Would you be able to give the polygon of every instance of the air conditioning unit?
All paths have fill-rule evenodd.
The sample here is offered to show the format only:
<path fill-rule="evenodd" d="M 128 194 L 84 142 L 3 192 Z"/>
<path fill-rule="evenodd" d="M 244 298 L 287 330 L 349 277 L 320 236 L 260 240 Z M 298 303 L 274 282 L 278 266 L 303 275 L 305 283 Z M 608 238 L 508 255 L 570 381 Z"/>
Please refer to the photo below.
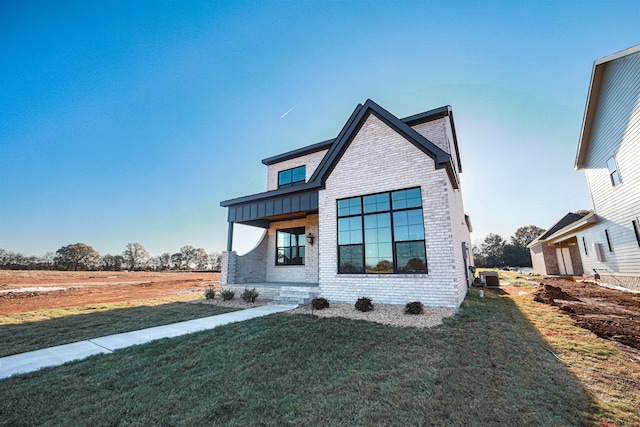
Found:
<path fill-rule="evenodd" d="M 593 253 L 595 253 L 597 261 L 602 262 L 604 262 L 604 258 L 603 254 L 602 245 L 599 243 L 593 243 L 592 246 L 593 249 Z"/>

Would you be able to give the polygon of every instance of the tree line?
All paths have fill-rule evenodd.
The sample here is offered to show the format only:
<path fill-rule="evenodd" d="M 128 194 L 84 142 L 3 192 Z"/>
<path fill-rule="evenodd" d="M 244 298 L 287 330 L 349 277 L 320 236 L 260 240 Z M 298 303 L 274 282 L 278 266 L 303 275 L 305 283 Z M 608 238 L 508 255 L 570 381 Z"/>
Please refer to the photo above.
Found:
<path fill-rule="evenodd" d="M 532 267 L 532 262 L 528 245 L 546 230 L 533 225 L 529 225 L 518 228 L 508 243 L 499 234 L 490 233 L 483 241 L 480 246 L 474 245 L 473 250 L 474 263 L 476 267 L 500 267 L 507 266 Z"/>
<path fill-rule="evenodd" d="M 93 271 L 97 270 L 112 271 L 128 270 L 133 271 L 151 270 L 155 271 L 178 270 L 210 270 L 219 271 L 221 267 L 222 256 L 218 251 L 208 254 L 204 248 L 196 248 L 190 245 L 183 246 L 178 252 L 171 254 L 167 252 L 155 257 L 151 256 L 145 248 L 138 242 L 127 243 L 123 252 L 115 255 L 109 254 L 102 255 L 91 246 L 84 243 L 70 244 L 62 247 L 55 252 L 48 252 L 41 256 L 26 256 L 20 253 L 11 252 L 0 248 L 0 269 L 80 271 Z"/>

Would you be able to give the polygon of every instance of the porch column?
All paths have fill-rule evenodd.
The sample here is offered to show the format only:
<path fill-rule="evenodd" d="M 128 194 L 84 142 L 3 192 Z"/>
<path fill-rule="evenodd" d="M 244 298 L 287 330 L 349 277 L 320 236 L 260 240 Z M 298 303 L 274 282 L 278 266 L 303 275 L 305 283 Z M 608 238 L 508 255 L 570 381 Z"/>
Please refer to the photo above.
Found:
<path fill-rule="evenodd" d="M 234 222 L 230 221 L 229 223 L 228 221 L 228 232 L 227 247 L 227 251 L 230 252 L 232 251 L 233 239 L 233 234 Z"/>

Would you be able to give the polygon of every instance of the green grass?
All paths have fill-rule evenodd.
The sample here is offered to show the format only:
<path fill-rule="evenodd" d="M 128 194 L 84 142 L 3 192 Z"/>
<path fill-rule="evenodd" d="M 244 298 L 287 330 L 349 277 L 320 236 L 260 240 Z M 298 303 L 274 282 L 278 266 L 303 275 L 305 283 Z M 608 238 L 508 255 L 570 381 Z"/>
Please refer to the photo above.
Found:
<path fill-rule="evenodd" d="M 573 376 L 544 347 L 545 343 L 511 300 L 487 291 L 484 300 L 472 295 L 455 317 L 447 319 L 444 325 L 431 329 L 399 328 L 361 321 L 283 314 L 269 316 L 167 340 L 163 340 L 0 381 L 0 425 L 279 425 L 444 425 L 453 426 L 522 425 L 540 426 L 598 425 L 592 414 L 592 402 Z"/>
<path fill-rule="evenodd" d="M 8 315 L 0 317 L 0 357 L 98 337 L 198 318 L 234 311 L 233 309 L 201 304 L 193 304 L 173 298 L 141 301 L 96 304 L 64 309 L 54 309 Z"/>

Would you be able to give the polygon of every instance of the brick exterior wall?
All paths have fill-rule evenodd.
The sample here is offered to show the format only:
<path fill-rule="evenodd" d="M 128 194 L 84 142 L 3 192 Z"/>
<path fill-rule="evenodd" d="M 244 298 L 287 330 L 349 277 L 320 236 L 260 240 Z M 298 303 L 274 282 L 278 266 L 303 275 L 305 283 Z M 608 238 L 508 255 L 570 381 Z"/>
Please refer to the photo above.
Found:
<path fill-rule="evenodd" d="M 318 283 L 318 215 L 310 215 L 305 218 L 272 223 L 268 231 L 268 239 L 266 255 L 266 282 L 273 282 Z M 301 266 L 278 266 L 275 264 L 276 250 L 276 231 L 280 229 L 291 228 L 296 227 L 305 227 L 305 235 L 311 233 L 315 238 L 314 244 L 305 243 L 305 265 Z"/>
<path fill-rule="evenodd" d="M 451 155 L 452 151 L 447 138 L 447 132 L 445 118 L 442 118 L 413 126 L 412 128 L 444 151 Z"/>
<path fill-rule="evenodd" d="M 230 252 L 226 251 L 222 253 L 221 285 L 244 283 L 261 283 L 266 282 L 267 275 L 266 274 L 267 251 L 268 245 L 268 233 L 265 232 L 256 247 L 244 255 L 240 256 L 234 251 Z"/>
<path fill-rule="evenodd" d="M 465 221 L 459 218 L 463 203 L 456 201 L 460 194 L 450 194 L 452 190 L 445 169 L 434 169 L 434 161 L 375 117 L 370 115 L 326 181 L 325 189 L 320 191 L 319 204 L 319 248 L 320 254 L 319 277 L 321 295 L 329 300 L 353 302 L 359 297 L 366 296 L 372 298 L 374 302 L 402 304 L 418 300 L 429 306 L 458 307 L 462 301 L 460 277 L 464 278 L 464 269 L 460 269 L 461 239 L 466 238 L 458 225 L 454 226 L 453 221 Z M 422 190 L 428 274 L 397 274 L 393 275 L 361 274 L 337 274 L 337 214 L 336 200 L 344 198 L 403 189 L 420 186 Z"/>
<path fill-rule="evenodd" d="M 328 150 L 324 150 L 281 162 L 268 166 L 267 187 L 268 191 L 274 190 L 278 188 L 278 172 L 296 167 L 305 165 L 306 167 L 305 171 L 306 175 L 305 179 L 308 183 L 310 177 L 312 176 L 319 164 Z"/>

